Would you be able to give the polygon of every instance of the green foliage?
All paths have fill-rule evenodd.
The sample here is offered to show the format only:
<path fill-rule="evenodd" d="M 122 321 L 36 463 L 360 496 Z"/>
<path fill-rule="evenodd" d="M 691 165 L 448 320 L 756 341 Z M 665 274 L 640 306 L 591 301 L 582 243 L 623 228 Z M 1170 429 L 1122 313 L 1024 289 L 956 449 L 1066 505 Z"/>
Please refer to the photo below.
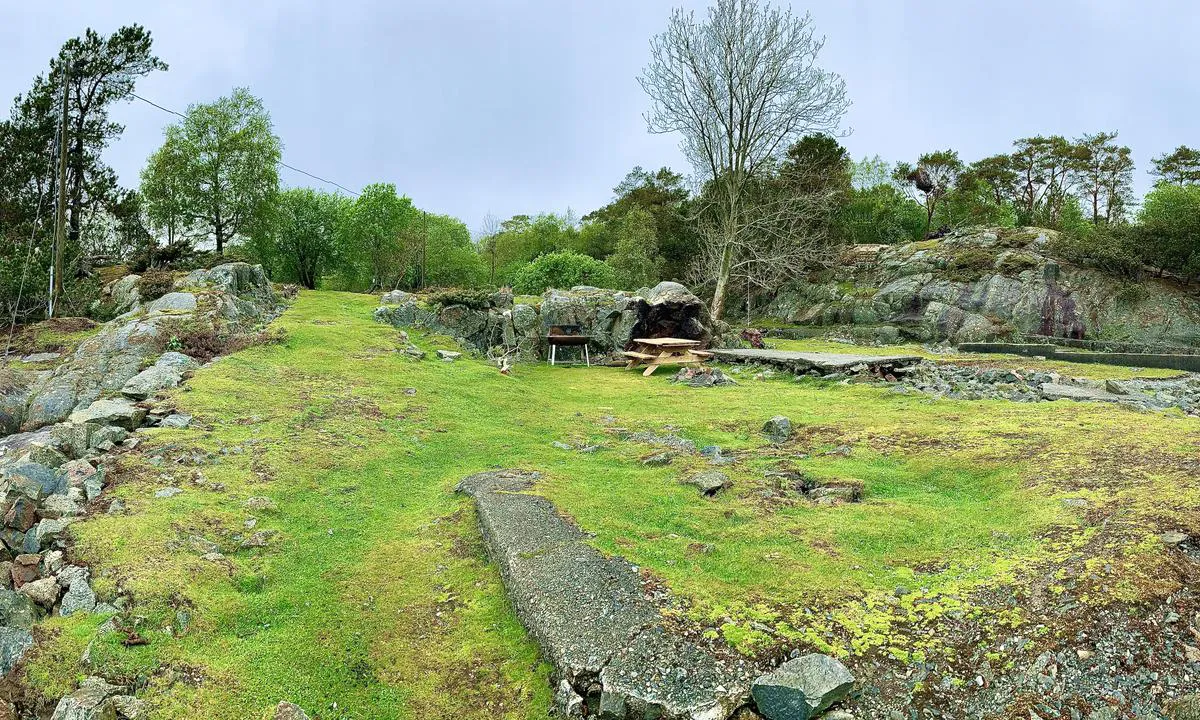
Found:
<path fill-rule="evenodd" d="M 139 294 L 143 302 L 147 302 L 157 299 L 174 290 L 175 277 L 173 273 L 167 270 L 154 269 L 147 271 L 141 275 L 137 285 Z"/>
<path fill-rule="evenodd" d="M 168 126 L 164 146 L 152 156 L 143 174 L 142 189 L 151 219 L 173 232 L 186 228 L 214 238 L 218 255 L 231 239 L 248 236 L 267 222 L 278 193 L 279 180 L 277 166 L 281 156 L 281 142 L 274 134 L 270 118 L 261 101 L 244 88 L 238 88 L 230 95 L 212 103 L 190 105 L 183 122 Z"/>
<path fill-rule="evenodd" d="M 632 290 L 653 285 L 659 280 L 662 261 L 658 255 L 654 218 L 648 211 L 634 207 L 617 224 L 616 232 L 617 238 L 616 250 L 607 261 L 615 273 L 616 287 Z"/>
<path fill-rule="evenodd" d="M 424 272 L 423 284 L 427 286 L 458 287 L 477 287 L 487 282 L 488 272 L 485 259 L 479 255 L 466 225 L 451 216 L 428 214 L 422 218 L 420 232 L 427 235 L 423 248 Z"/>
<path fill-rule="evenodd" d="M 948 261 L 942 276 L 951 281 L 964 282 L 974 282 L 992 272 L 995 266 L 995 258 L 991 251 L 979 248 L 972 248 L 957 252 Z"/>
<path fill-rule="evenodd" d="M 616 284 L 616 278 L 612 268 L 607 264 L 589 256 L 566 251 L 548 253 L 537 258 L 532 262 L 513 273 L 512 287 L 517 292 L 523 294 L 539 294 L 550 288 L 566 289 L 579 285 L 589 285 L 599 287 L 611 287 Z"/>
<path fill-rule="evenodd" d="M 1016 276 L 1026 271 L 1038 268 L 1041 264 L 1038 258 L 1028 253 L 1020 252 L 1009 252 L 1000 261 L 996 267 L 996 271 L 1002 275 L 1011 276 Z"/>
<path fill-rule="evenodd" d="M 106 149 L 125 129 L 109 116 L 112 105 L 128 97 L 141 77 L 168 67 L 152 53 L 151 34 L 140 25 L 125 25 L 106 37 L 89 29 L 81 36 L 67 40 L 49 64 L 49 71 L 34 78 L 31 89 L 15 98 L 9 118 L 0 123 L 0 305 L 6 316 L 32 320 L 44 314 L 48 298 L 47 260 L 51 255 L 54 200 L 49 179 L 57 158 L 56 139 L 64 80 L 68 78 L 67 129 L 70 142 L 65 189 L 68 230 L 64 256 L 64 295 L 59 306 L 62 312 L 81 313 L 95 297 L 96 283 L 79 279 L 89 256 L 103 253 L 111 257 L 123 254 L 139 239 L 128 221 L 136 217 L 117 183 L 116 173 L 102 160 Z"/>
<path fill-rule="evenodd" d="M 497 271 L 496 282 L 502 284 L 513 284 L 517 272 L 540 255 L 560 251 L 568 251 L 577 246 L 578 230 L 569 218 L 548 212 L 531 219 L 528 215 L 518 215 L 503 222 L 500 231 L 493 240 Z"/>
<path fill-rule="evenodd" d="M 926 221 L 925 213 L 921 206 L 906 196 L 891 183 L 882 183 L 863 189 L 856 189 L 851 193 L 848 204 L 842 209 L 840 221 L 847 242 L 858 244 L 893 244 L 919 240 L 923 237 Z"/>
<path fill-rule="evenodd" d="M 1046 249 L 1048 254 L 1078 265 L 1092 267 L 1121 276 L 1135 278 L 1139 275 L 1142 267 L 1141 250 L 1138 246 L 1136 229 L 1127 226 L 1097 227 L 1088 222 L 1073 231 L 1060 233 L 1051 239 Z"/>
<path fill-rule="evenodd" d="M 1160 178 L 1163 182 L 1180 185 L 1200 183 L 1200 150 L 1195 149 L 1181 144 L 1173 152 L 1155 157 L 1152 161 L 1154 168 L 1152 174 Z"/>
<path fill-rule="evenodd" d="M 281 192 L 270 216 L 250 238 L 247 248 L 257 261 L 263 264 L 272 279 L 281 282 L 294 282 L 310 289 L 315 288 L 327 267 L 334 259 L 337 248 L 337 239 L 350 202 L 340 195 L 307 188 L 294 188 Z"/>
<path fill-rule="evenodd" d="M 1161 182 L 1147 195 L 1139 217 L 1141 224 L 1138 232 L 1144 260 L 1150 265 L 1186 278 L 1200 277 L 1200 184 L 1176 185 Z"/>
<path fill-rule="evenodd" d="M 441 307 L 456 305 L 462 305 L 472 309 L 482 310 L 492 306 L 492 293 L 487 290 L 454 288 L 443 288 L 430 293 L 424 298 L 432 304 Z"/>
<path fill-rule="evenodd" d="M 399 196 L 394 185 L 385 183 L 367 185 L 346 210 L 344 220 L 339 229 L 337 247 L 337 265 L 342 287 L 349 290 L 370 291 L 397 286 L 419 257 L 419 250 L 417 246 L 418 214 L 409 198 Z"/>
<path fill-rule="evenodd" d="M 925 233 L 929 232 L 940 202 L 954 187 L 965 168 L 956 151 L 947 149 L 923 154 L 919 157 L 916 166 L 904 162 L 898 163 L 893 173 L 893 181 L 907 190 L 914 199 L 918 200 L 924 205 L 926 213 Z"/>
<path fill-rule="evenodd" d="M 604 260 L 617 250 L 617 225 L 631 210 L 638 209 L 648 212 L 653 219 L 654 231 L 659 255 L 662 259 L 660 274 L 663 279 L 682 279 L 686 274 L 697 253 L 700 241 L 695 225 L 688 217 L 690 210 L 690 195 L 683 176 L 665 167 L 651 172 L 639 167 L 634 168 L 613 190 L 614 200 L 607 205 L 583 217 L 584 223 L 574 244 L 570 249 Z"/>

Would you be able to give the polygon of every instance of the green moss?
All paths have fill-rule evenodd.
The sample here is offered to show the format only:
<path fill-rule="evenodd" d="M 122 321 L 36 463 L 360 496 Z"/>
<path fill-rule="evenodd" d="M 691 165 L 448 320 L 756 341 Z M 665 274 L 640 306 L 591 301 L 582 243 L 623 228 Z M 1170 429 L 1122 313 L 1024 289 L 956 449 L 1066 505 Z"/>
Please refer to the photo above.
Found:
<path fill-rule="evenodd" d="M 957 252 L 948 259 L 945 269 L 941 273 L 945 279 L 958 282 L 973 282 L 992 272 L 995 266 L 995 256 L 992 251 L 976 248 L 969 248 Z"/>
<path fill-rule="evenodd" d="M 470 503 L 452 490 L 464 475 L 499 466 L 542 470 L 540 491 L 591 534 L 598 549 L 620 555 L 662 579 L 681 602 L 672 614 L 751 654 L 786 642 L 844 655 L 880 651 L 904 660 L 950 658 L 940 624 L 948 617 L 976 618 L 995 629 L 1024 623 L 1020 609 L 985 608 L 970 601 L 977 588 L 1020 581 L 1021 570 L 1078 551 L 1091 529 L 1061 503 L 1059 480 L 1094 481 L 1097 467 L 1140 447 L 1157 458 L 1193 456 L 1200 448 L 1200 432 L 1184 418 L 1087 405 L 941 401 L 891 393 L 885 387 L 769 380 L 700 391 L 617 369 L 520 365 L 507 377 L 483 361 L 415 361 L 397 352 L 395 328 L 371 321 L 374 296 L 304 291 L 278 324 L 288 332 L 286 344 L 253 347 L 197 372 L 175 401 L 197 419 L 189 430 L 155 429 L 113 476 L 130 515 L 102 515 L 74 527 L 76 549 L 96 577 L 114 578 L 137 602 L 128 618 L 151 643 L 126 649 L 115 635 L 96 640 L 91 657 L 114 676 L 151 678 L 143 693 L 158 717 L 259 718 L 284 697 L 325 718 L 544 718 L 550 705 L 549 671 L 511 611 L 495 568 L 486 559 Z M 714 443 L 742 458 L 728 469 L 733 487 L 708 499 L 677 479 L 705 466 L 701 457 L 682 455 L 669 467 L 643 467 L 644 445 L 620 440 L 613 427 L 662 431 L 668 426 L 700 445 Z M 75 617 L 53 621 L 51 634 L 30 664 L 29 679 L 41 692 L 58 695 L 86 670 L 77 662 L 93 627 Z M 1164 496 L 1180 514 L 1200 508 L 1200 490 L 1181 492 L 1170 472 L 1131 485 L 1098 489 L 1091 497 L 1120 504 L 1124 528 L 1161 513 Z M 765 471 L 792 466 L 818 478 L 856 478 L 865 484 L 864 502 L 827 507 L 771 492 Z M 1149 542 L 1103 559 L 1117 569 L 1121 598 L 1153 587 L 1165 555 Z M 214 453 L 220 462 L 199 467 L 153 466 L 146 451 L 170 444 Z M 764 419 L 782 412 L 799 428 L 795 444 L 778 451 L 764 445 L 757 432 Z M 252 513 L 258 529 L 276 532 L 267 548 L 242 550 L 238 542 Z M 225 561 L 205 561 L 188 543 L 193 534 L 220 545 Z M 277 511 L 250 513 L 244 500 L 259 494 L 273 498 Z M 602 445 L 595 453 L 567 452 L 551 447 L 554 440 Z M 177 498 L 155 499 L 153 491 L 169 483 L 185 488 Z M 412 335 L 427 350 L 441 341 Z M 825 454 L 843 444 L 851 454 Z"/>

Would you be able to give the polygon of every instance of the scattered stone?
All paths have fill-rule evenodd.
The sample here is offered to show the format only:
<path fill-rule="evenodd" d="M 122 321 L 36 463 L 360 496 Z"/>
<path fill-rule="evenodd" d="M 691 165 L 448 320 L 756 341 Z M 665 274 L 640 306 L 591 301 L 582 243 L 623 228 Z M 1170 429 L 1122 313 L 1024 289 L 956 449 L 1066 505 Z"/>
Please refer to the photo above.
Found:
<path fill-rule="evenodd" d="M 43 578 L 23 584 L 17 591 L 48 610 L 52 608 L 59 596 L 60 587 L 54 578 Z"/>
<path fill-rule="evenodd" d="M 56 494 L 48 497 L 44 500 L 38 510 L 40 517 L 52 519 L 61 518 L 76 518 L 84 515 L 84 509 L 81 504 L 69 496 Z"/>
<path fill-rule="evenodd" d="M 308 715 L 298 706 L 290 702 L 282 701 L 277 705 L 273 720 L 309 720 Z"/>
<path fill-rule="evenodd" d="M 87 582 L 73 582 L 62 598 L 59 612 L 63 617 L 79 612 L 91 613 L 96 607 L 96 595 Z"/>
<path fill-rule="evenodd" d="M 710 470 L 691 476 L 685 480 L 685 483 L 697 487 L 703 495 L 712 496 L 722 489 L 728 486 L 730 482 L 728 476 L 721 472 L 714 470 Z"/>
<path fill-rule="evenodd" d="M 404 303 L 408 301 L 412 298 L 411 294 L 401 290 L 397 289 L 381 294 L 381 304 L 386 305 L 396 305 Z"/>
<path fill-rule="evenodd" d="M 269 512 L 277 510 L 277 506 L 275 502 L 268 497 L 262 496 L 255 496 L 247 499 L 245 505 L 247 508 L 257 512 Z"/>
<path fill-rule="evenodd" d="M 147 706 L 145 702 L 131 695 L 115 695 L 111 699 L 113 705 L 119 717 L 125 720 L 145 720 L 148 716 Z"/>
<path fill-rule="evenodd" d="M 1089 501 L 1083 498 L 1065 498 L 1061 500 L 1063 505 L 1070 508 L 1078 508 L 1080 509 L 1089 507 Z"/>
<path fill-rule="evenodd" d="M 181 488 L 171 486 L 155 491 L 155 498 L 172 498 L 184 492 Z"/>
<path fill-rule="evenodd" d="M 417 393 L 417 389 L 412 387 L 407 387 L 402 390 L 403 395 L 408 396 L 415 396 Z"/>
<path fill-rule="evenodd" d="M 55 575 L 64 568 L 64 553 L 59 550 L 55 550 L 45 553 L 41 560 L 41 569 L 44 575 Z"/>
<path fill-rule="evenodd" d="M 50 518 L 44 519 L 39 522 L 25 534 L 23 546 L 26 553 L 36 553 L 47 548 L 62 536 L 68 527 L 79 519 L 72 517 Z"/>
<path fill-rule="evenodd" d="M 7 589 L 0 589 L 0 626 L 13 627 L 26 630 L 31 630 L 36 618 L 36 612 L 32 601 L 27 595 Z"/>
<path fill-rule="evenodd" d="M 1044 399 L 1052 401 L 1064 399 L 1078 401 L 1088 401 L 1119 402 L 1122 397 L 1100 388 L 1056 383 L 1043 383 L 1039 389 Z"/>
<path fill-rule="evenodd" d="M 422 360 L 426 357 L 426 353 L 416 346 L 410 343 L 404 348 L 403 353 L 407 356 L 411 357 L 417 360 Z"/>
<path fill-rule="evenodd" d="M 671 382 L 677 384 L 683 384 L 693 387 L 706 387 L 736 385 L 735 381 L 718 368 L 692 368 L 682 368 L 671 378 Z"/>
<path fill-rule="evenodd" d="M 771 443 L 776 444 L 783 444 L 791 437 L 792 431 L 792 425 L 790 420 L 786 416 L 778 415 L 773 417 L 764 424 L 762 432 Z"/>
<path fill-rule="evenodd" d="M 439 359 L 446 361 L 454 361 L 460 357 L 463 353 L 445 350 L 437 350 L 436 353 Z"/>
<path fill-rule="evenodd" d="M 32 353 L 21 357 L 20 361 L 24 363 L 40 363 L 55 360 L 61 357 L 61 353 L 57 352 L 42 352 L 38 353 Z"/>
<path fill-rule="evenodd" d="M 18 589 L 27 583 L 34 581 L 40 577 L 39 566 L 41 560 L 41 556 L 37 554 L 21 554 L 14 558 L 11 572 L 12 574 L 13 587 Z"/>
<path fill-rule="evenodd" d="M 176 413 L 172 413 L 164 418 L 159 424 L 160 427 L 177 428 L 186 428 L 192 423 L 192 416 L 188 414 Z"/>
<path fill-rule="evenodd" d="M 71 424 L 96 423 L 100 425 L 114 425 L 132 431 L 141 426 L 142 421 L 146 415 L 146 410 L 137 406 L 131 401 L 127 399 L 103 399 L 92 403 L 84 409 L 72 412 L 68 419 Z"/>
<path fill-rule="evenodd" d="M 274 536 L 274 531 L 268 530 L 254 532 L 250 537 L 246 538 L 240 545 L 241 548 L 245 549 L 266 547 L 269 543 L 270 538 Z"/>
<path fill-rule="evenodd" d="M 24 496 L 35 501 L 40 501 L 49 495 L 63 490 L 64 483 L 58 474 L 52 469 L 40 464 L 25 462 L 8 467 L 3 470 L 4 479 L 8 482 L 8 497 Z"/>
<path fill-rule="evenodd" d="M 116 709 L 112 697 L 122 692 L 122 688 L 109 684 L 100 677 L 88 677 L 82 683 L 79 689 L 59 701 L 51 720 L 116 720 Z"/>
<path fill-rule="evenodd" d="M 646 466 L 664 466 L 669 464 L 672 462 L 674 455 L 669 452 L 660 452 L 647 457 L 642 460 L 642 464 Z"/>
<path fill-rule="evenodd" d="M 853 482 L 839 481 L 839 484 L 817 486 L 808 491 L 809 498 L 821 504 L 829 504 L 837 502 L 858 502 L 862 499 L 863 485 L 859 482 Z"/>
<path fill-rule="evenodd" d="M 562 450 L 572 450 L 575 448 L 571 445 L 560 441 L 553 441 L 551 444 L 554 448 Z"/>
<path fill-rule="evenodd" d="M 90 580 L 90 571 L 87 567 L 76 565 L 67 565 L 56 574 L 56 580 L 61 587 L 68 588 L 80 583 L 85 584 Z"/>
<path fill-rule="evenodd" d="M 1175 531 L 1168 531 L 1159 535 L 1159 539 L 1166 545 L 1177 545 L 1188 540 L 1189 536 L 1181 532 Z"/>
<path fill-rule="evenodd" d="M 819 714 L 847 696 L 854 683 L 854 677 L 844 665 L 830 656 L 818 654 L 809 654 L 788 661 L 772 672 L 757 678 L 752 685 L 751 692 L 759 712 L 769 720 L 805 720 Z"/>

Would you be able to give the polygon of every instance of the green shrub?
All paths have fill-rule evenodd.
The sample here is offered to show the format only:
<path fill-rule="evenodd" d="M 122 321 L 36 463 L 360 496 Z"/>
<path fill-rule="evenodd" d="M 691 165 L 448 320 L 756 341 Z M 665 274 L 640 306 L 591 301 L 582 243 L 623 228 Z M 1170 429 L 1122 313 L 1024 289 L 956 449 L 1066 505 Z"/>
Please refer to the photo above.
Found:
<path fill-rule="evenodd" d="M 613 287 L 616 283 L 613 269 L 607 264 L 589 256 L 568 251 L 546 253 L 516 271 L 512 285 L 515 291 L 522 294 L 539 294 L 550 288 L 566 289 L 578 285 L 588 285 L 600 287 Z"/>
<path fill-rule="evenodd" d="M 992 271 L 996 262 L 991 251 L 973 248 L 960 251 L 949 260 L 943 274 L 946 279 L 959 282 L 974 282 Z"/>
<path fill-rule="evenodd" d="M 1012 252 L 1006 255 L 1000 262 L 997 267 L 997 272 L 1003 275 L 1011 276 L 1018 275 L 1024 271 L 1038 268 L 1041 264 L 1038 258 L 1028 253 Z"/>
<path fill-rule="evenodd" d="M 145 272 L 138 282 L 138 292 L 143 302 L 149 302 L 159 298 L 173 290 L 175 278 L 171 271 L 158 269 L 153 269 Z"/>
<path fill-rule="evenodd" d="M 1049 254 L 1077 265 L 1096 268 L 1106 272 L 1136 279 L 1141 275 L 1142 263 L 1138 246 L 1138 229 L 1131 227 L 1095 228 L 1079 232 L 1064 232 L 1051 239 L 1046 248 Z"/>
<path fill-rule="evenodd" d="M 492 304 L 492 293 L 482 290 L 454 288 L 446 288 L 433 291 L 426 296 L 426 300 L 434 305 L 443 307 L 453 305 L 462 305 L 472 309 L 480 310 L 489 308 Z"/>

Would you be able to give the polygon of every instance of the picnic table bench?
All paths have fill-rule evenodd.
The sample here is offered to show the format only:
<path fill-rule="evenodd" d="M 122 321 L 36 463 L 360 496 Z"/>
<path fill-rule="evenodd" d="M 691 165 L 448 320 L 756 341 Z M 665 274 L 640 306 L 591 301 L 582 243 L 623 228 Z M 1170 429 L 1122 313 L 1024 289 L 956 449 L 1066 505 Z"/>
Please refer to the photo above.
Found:
<path fill-rule="evenodd" d="M 626 369 L 631 369 L 645 364 L 644 376 L 650 376 L 660 365 L 697 365 L 712 356 L 711 352 L 696 349 L 701 343 L 695 340 L 676 338 L 641 338 L 633 340 L 633 348 L 622 352 L 627 359 Z"/>

